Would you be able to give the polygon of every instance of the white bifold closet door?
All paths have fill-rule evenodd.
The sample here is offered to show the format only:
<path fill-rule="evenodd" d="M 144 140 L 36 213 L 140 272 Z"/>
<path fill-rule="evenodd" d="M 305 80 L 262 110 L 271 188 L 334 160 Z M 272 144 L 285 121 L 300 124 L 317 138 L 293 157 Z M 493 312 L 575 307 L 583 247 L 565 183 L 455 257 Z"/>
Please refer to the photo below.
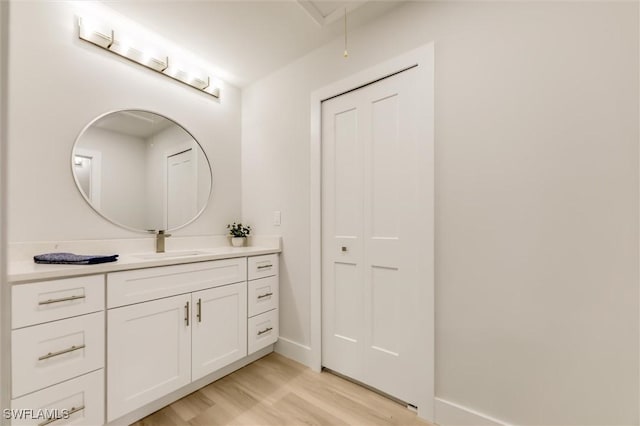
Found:
<path fill-rule="evenodd" d="M 420 92 L 417 68 L 412 68 L 359 89 L 322 102 L 322 362 L 323 366 L 361 382 L 410 404 L 417 406 L 420 382 L 415 369 L 420 361 L 420 340 L 432 336 L 423 326 L 421 309 L 433 309 L 423 301 L 430 300 L 421 284 L 432 271 L 432 262 L 424 257 L 432 252 L 423 250 L 424 244 L 433 244 L 430 228 L 433 220 L 432 187 L 432 151 L 428 142 L 426 120 Z"/>

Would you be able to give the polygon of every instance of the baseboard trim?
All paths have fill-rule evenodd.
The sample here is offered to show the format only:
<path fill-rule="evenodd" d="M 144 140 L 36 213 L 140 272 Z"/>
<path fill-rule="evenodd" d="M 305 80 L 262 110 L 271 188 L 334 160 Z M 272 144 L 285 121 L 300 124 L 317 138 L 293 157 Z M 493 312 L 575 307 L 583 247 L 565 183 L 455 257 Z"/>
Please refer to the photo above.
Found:
<path fill-rule="evenodd" d="M 439 398 L 435 398 L 435 424 L 442 426 L 511 426 L 510 424 L 474 410 L 452 402 Z"/>
<path fill-rule="evenodd" d="M 310 347 L 280 336 L 275 345 L 274 350 L 275 352 L 311 368 L 312 366 L 312 352 Z"/>

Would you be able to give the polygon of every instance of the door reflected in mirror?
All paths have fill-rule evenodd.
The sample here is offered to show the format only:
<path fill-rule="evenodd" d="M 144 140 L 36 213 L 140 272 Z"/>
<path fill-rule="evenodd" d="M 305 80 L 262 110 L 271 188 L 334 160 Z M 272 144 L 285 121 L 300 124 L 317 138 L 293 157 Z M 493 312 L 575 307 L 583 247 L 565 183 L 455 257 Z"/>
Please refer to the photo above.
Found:
<path fill-rule="evenodd" d="M 138 110 L 127 110 L 110 113 L 97 118 L 85 128 L 76 141 L 72 154 L 72 169 L 76 184 L 86 201 L 101 215 L 112 222 L 125 228 L 140 231 L 177 229 L 195 220 L 202 212 L 208 203 L 212 186 L 211 166 L 202 148 L 189 132 L 173 121 L 155 113 Z"/>

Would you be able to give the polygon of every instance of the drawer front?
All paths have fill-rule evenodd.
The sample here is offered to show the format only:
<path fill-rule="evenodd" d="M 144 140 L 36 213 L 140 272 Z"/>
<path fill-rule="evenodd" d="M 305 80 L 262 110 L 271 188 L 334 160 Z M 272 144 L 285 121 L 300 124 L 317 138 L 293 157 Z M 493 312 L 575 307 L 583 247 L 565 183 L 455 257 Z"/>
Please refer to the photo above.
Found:
<path fill-rule="evenodd" d="M 104 312 L 90 314 L 12 331 L 12 394 L 14 398 L 46 387 L 100 368 L 104 367 L 104 349 L 105 333 Z"/>
<path fill-rule="evenodd" d="M 268 277 L 269 276 L 277 276 L 279 268 L 278 254 L 269 254 L 271 255 L 256 256 L 248 258 L 248 279 L 251 280 Z"/>
<path fill-rule="evenodd" d="M 23 327 L 104 310 L 104 274 L 39 282 L 28 284 L 16 285 L 12 286 L 12 328 L 15 329 Z"/>
<path fill-rule="evenodd" d="M 278 308 L 279 294 L 279 279 L 276 275 L 272 277 L 269 277 L 250 281 L 248 285 L 248 316 L 251 317 Z"/>
<path fill-rule="evenodd" d="M 271 344 L 275 343 L 278 339 L 279 328 L 278 323 L 278 319 L 279 311 L 277 309 L 249 318 L 248 323 L 248 355 Z"/>
<path fill-rule="evenodd" d="M 246 257 L 194 263 L 111 273 L 107 274 L 107 299 L 108 309 L 200 290 L 212 287 L 246 281 Z"/>
<path fill-rule="evenodd" d="M 104 370 L 100 369 L 96 371 L 11 401 L 11 408 L 13 415 L 12 425 L 37 425 L 44 426 L 48 423 L 52 426 L 65 425 L 89 425 L 94 426 L 104 424 Z M 52 416 L 69 417 L 54 421 L 46 419 Z"/>

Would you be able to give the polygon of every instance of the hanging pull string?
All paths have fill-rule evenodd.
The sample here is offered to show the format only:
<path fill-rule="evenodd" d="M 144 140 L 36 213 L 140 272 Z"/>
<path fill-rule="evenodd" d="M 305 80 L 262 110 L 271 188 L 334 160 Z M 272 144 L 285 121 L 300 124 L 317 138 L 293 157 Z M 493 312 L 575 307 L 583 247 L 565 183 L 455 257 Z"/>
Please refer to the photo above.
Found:
<path fill-rule="evenodd" d="M 349 54 L 348 55 L 347 44 L 347 9 L 345 6 L 344 13 L 344 52 L 343 54 L 344 58 L 348 58 Z"/>

